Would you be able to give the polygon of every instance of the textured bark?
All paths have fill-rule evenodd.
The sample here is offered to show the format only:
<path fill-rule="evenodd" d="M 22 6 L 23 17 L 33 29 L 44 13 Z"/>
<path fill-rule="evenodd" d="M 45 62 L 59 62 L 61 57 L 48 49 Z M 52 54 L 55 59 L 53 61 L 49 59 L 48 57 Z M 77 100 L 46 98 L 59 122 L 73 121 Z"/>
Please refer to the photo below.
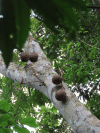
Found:
<path fill-rule="evenodd" d="M 53 69 L 50 62 L 45 55 L 39 45 L 35 40 L 34 42 L 34 38 L 30 34 L 28 41 L 26 41 L 24 49 L 25 49 L 25 51 L 30 53 L 32 52 L 36 52 L 38 55 L 38 61 L 34 63 L 31 63 L 29 60 L 26 64 L 26 67 L 24 68 L 13 63 L 10 63 L 10 64 L 7 70 L 1 56 L 0 57 L 0 73 L 1 73 L 7 77 L 17 82 L 25 85 L 26 86 L 35 88 L 39 90 L 45 94 L 52 102 L 54 105 L 60 112 L 65 119 L 69 124 L 75 133 L 100 133 L 100 121 L 88 110 L 87 109 L 76 97 L 70 90 L 66 85 L 64 82 L 62 84 L 65 89 L 66 95 L 68 98 L 67 102 L 65 103 L 60 102 L 55 99 L 55 92 L 63 86 L 59 85 L 54 85 L 52 82 L 52 78 L 55 73 L 56 75 L 56 73 Z"/>

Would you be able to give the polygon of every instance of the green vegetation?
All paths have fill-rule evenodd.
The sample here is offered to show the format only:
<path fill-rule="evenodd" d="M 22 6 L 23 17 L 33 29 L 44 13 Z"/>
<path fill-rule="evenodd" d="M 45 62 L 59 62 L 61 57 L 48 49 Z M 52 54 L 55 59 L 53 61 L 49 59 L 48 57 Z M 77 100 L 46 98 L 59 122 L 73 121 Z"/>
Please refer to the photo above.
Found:
<path fill-rule="evenodd" d="M 93 5 L 91 0 L 77 1 L 79 0 L 66 0 L 68 1 L 60 0 L 43 0 L 36 1 L 32 0 L 17 0 L 16 2 L 13 0 L 9 0 L 9 2 L 3 0 L 1 8 L 4 18 L 0 18 L 0 50 L 2 51 L 4 60 L 8 67 L 10 60 L 22 66 L 25 66 L 25 63 L 21 63 L 19 56 L 19 54 L 27 38 L 29 31 L 30 30 L 36 40 L 40 45 L 44 52 L 51 62 L 57 73 L 60 74 L 62 70 L 62 76 L 64 81 L 70 88 L 73 93 L 75 92 L 79 93 L 78 99 L 83 98 L 87 102 L 86 107 L 100 120 L 100 97 L 99 93 L 100 89 L 99 85 L 100 85 L 99 79 L 100 75 L 100 41 L 99 37 L 100 33 L 100 24 L 97 18 L 97 13 L 95 9 L 85 7 L 89 5 Z M 69 131 L 72 133 L 71 129 L 64 119 L 62 117 L 57 110 L 46 96 L 37 90 L 33 88 L 28 88 L 21 84 L 16 83 L 5 77 L 0 78 L 0 87 L 1 91 L 0 96 L 0 132 L 5 133 L 13 132 L 9 128 L 14 125 L 14 130 L 20 133 L 25 133 L 30 132 L 24 128 L 24 124 L 37 128 L 37 133 L 39 129 L 43 133 L 59 133 L 63 132 L 66 133 Z M 34 13 L 35 13 L 34 18 L 32 16 L 30 19 L 30 9 L 33 9 Z M 34 110 L 36 106 L 40 106 L 38 110 Z M 23 128 L 18 127 L 19 122 Z M 13 50 L 17 48 L 17 49 L 13 54 Z M 50 107 L 46 107 L 47 103 Z M 70 8 L 65 8 L 68 6 Z M 68 127 L 68 130 L 65 129 Z"/>

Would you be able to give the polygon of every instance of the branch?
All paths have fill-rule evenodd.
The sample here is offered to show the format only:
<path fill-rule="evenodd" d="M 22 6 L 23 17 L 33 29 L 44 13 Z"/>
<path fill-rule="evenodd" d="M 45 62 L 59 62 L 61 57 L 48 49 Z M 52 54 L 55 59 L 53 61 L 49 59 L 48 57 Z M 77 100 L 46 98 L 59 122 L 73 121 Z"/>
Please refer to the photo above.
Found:
<path fill-rule="evenodd" d="M 52 78 L 55 73 L 56 75 L 56 73 L 53 69 L 50 62 L 45 55 L 37 42 L 35 42 L 33 36 L 30 34 L 28 39 L 25 44 L 24 50 L 27 52 L 27 47 L 28 47 L 29 53 L 34 52 L 36 52 L 38 55 L 38 61 L 34 63 L 31 63 L 29 60 L 26 64 L 27 67 L 25 68 L 22 67 L 13 63 L 10 63 L 10 65 L 7 70 L 2 59 L 2 57 L 0 57 L 0 73 L 1 73 L 7 77 L 19 83 L 21 83 L 28 87 L 36 88 L 46 95 L 53 103 L 56 108 L 57 108 L 64 118 L 69 124 L 75 133 L 82 133 L 88 132 L 90 133 L 95 132 L 99 132 L 100 130 L 100 121 L 83 105 L 76 97 L 66 85 L 63 81 L 62 84 L 64 86 L 66 94 L 68 98 L 68 102 L 67 100 L 66 103 L 62 103 L 62 102 L 56 100 L 55 95 L 57 88 L 59 87 L 52 83 Z M 46 84 L 43 84 L 41 86 L 41 81 Z M 36 75 L 32 72 L 34 71 L 36 74 Z M 28 42 L 29 40 L 29 46 L 28 46 Z"/>
<path fill-rule="evenodd" d="M 100 6 L 85 6 L 88 8 L 92 8 L 95 9 L 93 8 L 100 9 Z"/>

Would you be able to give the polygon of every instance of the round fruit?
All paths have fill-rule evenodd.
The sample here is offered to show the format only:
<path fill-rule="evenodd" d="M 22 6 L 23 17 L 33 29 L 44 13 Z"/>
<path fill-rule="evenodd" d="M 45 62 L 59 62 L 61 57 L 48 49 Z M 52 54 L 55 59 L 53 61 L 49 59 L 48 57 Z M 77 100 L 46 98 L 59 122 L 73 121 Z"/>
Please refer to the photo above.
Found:
<path fill-rule="evenodd" d="M 36 62 L 38 59 L 38 54 L 34 52 L 29 55 L 29 60 L 32 62 Z"/>
<path fill-rule="evenodd" d="M 28 53 L 24 52 L 21 52 L 20 56 L 21 58 L 22 63 L 23 62 L 27 62 L 29 58 L 29 57 Z"/>
<path fill-rule="evenodd" d="M 64 90 L 58 90 L 55 94 L 55 98 L 59 101 L 66 101 L 66 94 Z"/>
<path fill-rule="evenodd" d="M 58 75 L 54 75 L 56 76 L 53 76 L 52 81 L 54 84 L 60 84 L 62 82 L 62 78 Z"/>

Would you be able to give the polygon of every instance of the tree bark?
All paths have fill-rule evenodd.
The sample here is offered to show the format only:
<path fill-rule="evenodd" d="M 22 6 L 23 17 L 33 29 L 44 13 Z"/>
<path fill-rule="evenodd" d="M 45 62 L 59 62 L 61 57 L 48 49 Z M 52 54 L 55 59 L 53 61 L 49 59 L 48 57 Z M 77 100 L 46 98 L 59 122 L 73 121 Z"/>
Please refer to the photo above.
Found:
<path fill-rule="evenodd" d="M 56 100 L 55 95 L 55 91 L 56 93 L 57 89 L 61 89 L 63 87 L 60 85 L 56 85 L 52 83 L 52 79 L 53 75 L 57 74 L 53 69 L 50 62 L 45 55 L 37 42 L 33 40 L 35 39 L 33 37 L 30 33 L 28 40 L 29 41 L 26 41 L 24 49 L 25 51 L 30 53 L 32 52 L 36 52 L 38 55 L 38 61 L 34 63 L 33 63 L 29 61 L 27 62 L 25 67 L 24 68 L 19 65 L 14 64 L 12 61 L 9 66 L 7 70 L 3 61 L 2 56 L 0 56 L 0 73 L 9 78 L 21 84 L 23 84 L 28 87 L 32 87 L 37 89 L 41 91 L 43 93 L 51 100 L 54 105 L 60 112 L 64 118 L 69 124 L 75 133 L 100 133 L 100 120 L 99 120 L 82 104 L 70 90 L 63 81 L 62 84 L 65 89 L 66 95 L 68 98 L 68 100 L 64 103 Z"/>

